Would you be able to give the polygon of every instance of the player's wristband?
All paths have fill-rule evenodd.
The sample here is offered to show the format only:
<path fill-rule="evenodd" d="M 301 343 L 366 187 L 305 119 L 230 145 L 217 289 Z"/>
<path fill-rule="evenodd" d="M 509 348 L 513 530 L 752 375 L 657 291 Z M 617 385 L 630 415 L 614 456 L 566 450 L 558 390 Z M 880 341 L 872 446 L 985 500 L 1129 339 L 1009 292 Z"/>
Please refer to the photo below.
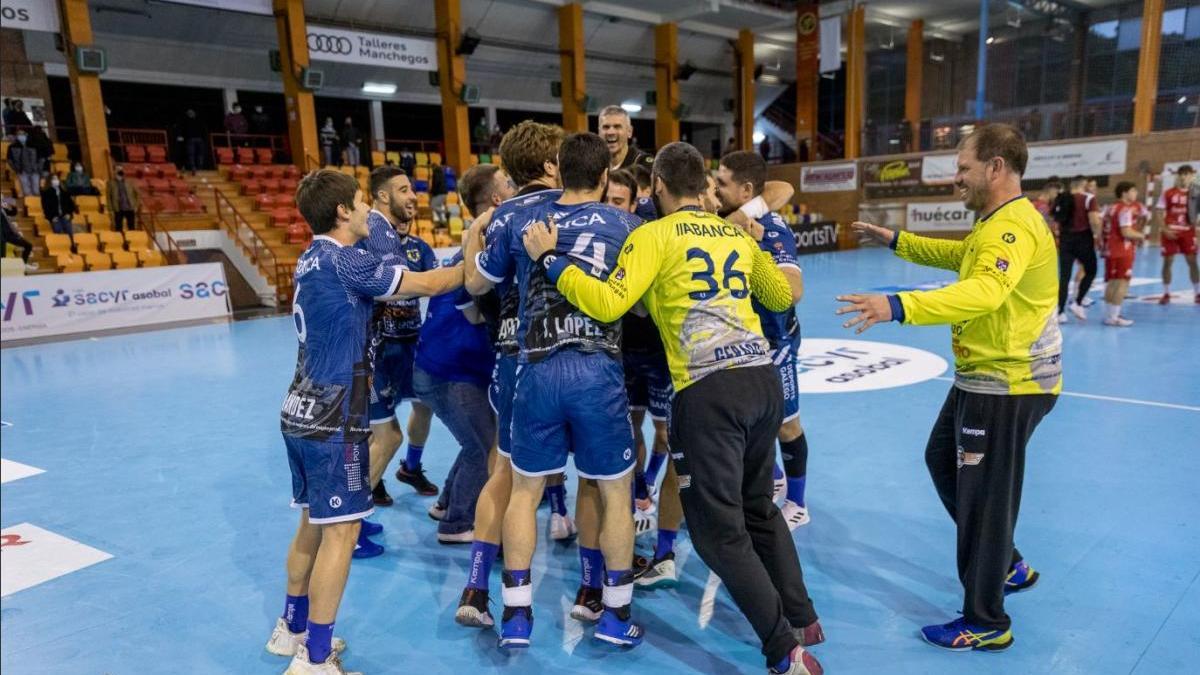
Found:
<path fill-rule="evenodd" d="M 548 271 L 550 267 L 557 257 L 553 250 L 548 250 L 541 255 L 537 260 L 537 265 Z"/>
<path fill-rule="evenodd" d="M 764 199 L 760 195 L 743 205 L 739 210 L 743 214 L 753 221 L 758 219 L 769 212 L 770 210 Z"/>
<path fill-rule="evenodd" d="M 899 323 L 903 323 L 906 317 L 902 302 L 901 301 L 899 295 L 892 294 L 887 296 L 892 315 L 892 320 Z"/>

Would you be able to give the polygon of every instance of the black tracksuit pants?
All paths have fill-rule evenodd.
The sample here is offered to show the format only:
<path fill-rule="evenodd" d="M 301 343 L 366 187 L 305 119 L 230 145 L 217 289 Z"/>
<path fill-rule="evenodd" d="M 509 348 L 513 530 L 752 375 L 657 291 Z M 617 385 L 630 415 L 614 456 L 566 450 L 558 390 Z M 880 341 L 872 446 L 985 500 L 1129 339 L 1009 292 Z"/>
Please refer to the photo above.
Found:
<path fill-rule="evenodd" d="M 957 563 L 959 577 L 964 589 L 963 615 L 970 624 L 1006 631 L 1012 622 L 1004 610 L 1004 582 L 1010 567 L 1022 559 L 1013 542 L 1021 496 L 1027 443 L 1041 420 L 1055 405 L 1058 396 L 1050 394 L 1022 395 L 993 395 L 968 392 L 952 386 L 931 433 L 924 456 L 938 495 L 957 526 Z"/>
<path fill-rule="evenodd" d="M 803 577 L 795 545 L 787 525 L 772 500 L 775 445 L 783 414 L 782 387 L 776 368 L 771 365 L 723 370 L 705 377 L 675 395 L 671 408 L 670 445 L 679 481 L 683 509 L 694 547 L 704 562 L 718 575 L 762 642 L 768 666 L 779 662 L 798 644 L 790 629 L 805 627 L 817 620 Z"/>
<path fill-rule="evenodd" d="M 1059 298 L 1058 309 L 1061 314 L 1066 306 L 1073 264 L 1075 260 L 1079 261 L 1085 272 L 1077 290 L 1076 302 L 1081 302 L 1086 296 L 1097 274 L 1097 259 L 1093 232 L 1089 229 L 1082 232 L 1066 232 L 1061 235 L 1059 251 Z"/>

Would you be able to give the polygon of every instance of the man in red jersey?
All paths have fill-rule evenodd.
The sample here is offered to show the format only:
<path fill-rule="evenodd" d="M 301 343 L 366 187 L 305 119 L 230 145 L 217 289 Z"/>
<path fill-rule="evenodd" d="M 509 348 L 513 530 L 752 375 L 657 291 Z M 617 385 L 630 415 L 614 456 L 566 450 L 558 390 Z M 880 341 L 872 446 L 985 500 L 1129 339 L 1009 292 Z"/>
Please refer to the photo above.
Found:
<path fill-rule="evenodd" d="M 1138 189 L 1130 182 L 1120 182 L 1114 190 L 1118 200 L 1106 210 L 1103 227 L 1103 244 L 1105 259 L 1105 287 L 1106 317 L 1103 322 L 1107 326 L 1126 327 L 1132 325 L 1133 321 L 1120 316 L 1121 307 L 1128 291 L 1137 245 L 1146 238 L 1140 227 L 1148 218 L 1148 212 L 1145 206 L 1137 201 Z"/>
<path fill-rule="evenodd" d="M 1200 268 L 1197 263 L 1196 222 L 1189 217 L 1188 203 L 1190 186 L 1196 175 L 1195 169 L 1190 165 L 1182 165 L 1176 172 L 1175 187 L 1166 190 L 1162 193 L 1156 206 L 1162 217 L 1162 248 L 1163 260 L 1162 275 L 1164 290 L 1158 304 L 1165 305 L 1170 303 L 1170 288 L 1174 255 L 1182 253 L 1188 265 L 1196 303 L 1200 305 Z"/>

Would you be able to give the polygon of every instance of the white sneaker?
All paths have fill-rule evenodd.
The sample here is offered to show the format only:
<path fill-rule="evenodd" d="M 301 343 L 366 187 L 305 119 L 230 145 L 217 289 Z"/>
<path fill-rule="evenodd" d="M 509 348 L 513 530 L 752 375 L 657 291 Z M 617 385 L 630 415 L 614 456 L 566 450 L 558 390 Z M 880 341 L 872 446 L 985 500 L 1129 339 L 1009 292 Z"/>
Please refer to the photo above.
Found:
<path fill-rule="evenodd" d="M 673 553 L 662 560 L 655 561 L 649 569 L 635 579 L 634 583 L 637 588 L 649 589 L 674 587 L 678 585 L 678 575 Z"/>
<path fill-rule="evenodd" d="M 1068 306 L 1068 311 L 1080 321 L 1087 321 L 1087 313 L 1084 307 L 1083 307 L 1077 303 L 1070 303 Z"/>
<path fill-rule="evenodd" d="M 789 530 L 793 531 L 800 527 L 810 523 L 810 518 L 806 506 L 802 506 L 791 500 L 786 500 L 781 510 L 783 516 L 788 525 Z"/>
<path fill-rule="evenodd" d="M 824 672 L 822 666 L 810 652 L 806 650 L 803 646 L 797 645 L 790 654 L 791 663 L 789 669 L 779 675 L 820 675 Z M 777 672 L 773 669 L 768 667 L 768 673 L 772 674 Z"/>
<path fill-rule="evenodd" d="M 278 618 L 276 625 L 266 646 L 267 651 L 273 654 L 281 656 L 292 656 L 296 654 L 299 647 L 304 647 L 307 637 L 307 630 L 299 633 L 291 633 L 286 622 L 283 618 Z M 346 649 L 346 643 L 342 638 L 333 637 L 331 643 L 334 653 L 340 653 Z"/>
<path fill-rule="evenodd" d="M 656 517 L 638 510 L 634 511 L 635 538 L 652 532 L 656 527 Z"/>
<path fill-rule="evenodd" d="M 455 534 L 444 534 L 440 532 L 437 535 L 438 542 L 445 545 L 462 544 L 471 544 L 474 540 L 474 531 L 473 529 Z"/>
<path fill-rule="evenodd" d="M 436 502 L 426 511 L 431 519 L 439 522 L 443 520 L 448 510 L 440 507 Z"/>
<path fill-rule="evenodd" d="M 310 663 L 306 646 L 300 643 L 297 648 L 295 654 L 284 675 L 364 675 L 360 672 L 346 671 L 342 665 L 336 651 L 331 652 L 324 662 L 317 664 Z"/>
<path fill-rule="evenodd" d="M 772 499 L 776 504 L 780 503 L 781 498 L 783 498 L 786 493 L 787 484 L 786 481 L 786 477 L 774 480 L 773 485 L 773 494 Z"/>
<path fill-rule="evenodd" d="M 39 263 L 25 263 L 25 271 L 30 272 L 39 270 Z"/>
<path fill-rule="evenodd" d="M 569 515 L 561 515 L 553 513 L 550 518 L 550 536 L 552 540 L 559 541 L 564 541 L 573 538 L 577 533 L 577 529 L 572 519 Z"/>
<path fill-rule="evenodd" d="M 1068 323 L 1069 319 L 1065 311 L 1057 314 L 1057 319 L 1059 324 L 1063 324 Z"/>
<path fill-rule="evenodd" d="M 1108 318 L 1104 319 L 1103 324 L 1108 326 L 1121 327 L 1127 327 L 1133 325 L 1134 321 L 1121 317 L 1114 318 Z"/>
<path fill-rule="evenodd" d="M 1091 307 L 1095 304 L 1095 300 L 1090 297 L 1085 297 L 1080 304 L 1085 308 Z"/>

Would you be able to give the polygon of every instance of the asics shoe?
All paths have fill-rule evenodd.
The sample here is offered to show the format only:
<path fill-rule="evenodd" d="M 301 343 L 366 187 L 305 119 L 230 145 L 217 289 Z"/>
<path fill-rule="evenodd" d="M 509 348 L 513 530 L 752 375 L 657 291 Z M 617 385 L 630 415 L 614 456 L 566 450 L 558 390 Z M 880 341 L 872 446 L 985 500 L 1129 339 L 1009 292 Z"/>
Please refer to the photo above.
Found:
<path fill-rule="evenodd" d="M 463 592 L 455 616 L 455 620 L 458 624 L 469 627 L 485 628 L 494 626 L 494 620 L 489 610 L 488 603 L 488 590 L 466 588 Z"/>
<path fill-rule="evenodd" d="M 669 552 L 661 559 L 655 559 L 646 570 L 635 578 L 634 583 L 636 587 L 648 590 L 659 588 L 670 588 L 679 585 L 678 576 L 674 558 L 674 552 Z"/>
<path fill-rule="evenodd" d="M 308 634 L 306 630 L 298 633 L 291 633 L 286 622 L 283 618 L 279 618 L 266 646 L 266 650 L 270 653 L 282 656 L 292 656 L 296 654 L 298 648 L 306 644 Z M 346 649 L 346 642 L 341 637 L 332 637 L 331 646 L 334 652 L 340 653 Z"/>
<path fill-rule="evenodd" d="M 333 650 L 323 662 L 315 664 L 310 662 L 307 647 L 300 643 L 284 675 L 364 675 L 360 672 L 346 671 L 341 663 L 339 655 Z"/>
<path fill-rule="evenodd" d="M 602 589 L 579 586 L 573 607 L 570 612 L 570 616 L 578 621 L 590 623 L 598 620 L 602 615 L 604 608 L 602 601 Z"/>
<path fill-rule="evenodd" d="M 508 649 L 529 648 L 533 621 L 532 611 L 530 607 L 515 607 L 505 606 L 503 611 L 499 643 L 499 648 Z"/>
<path fill-rule="evenodd" d="M 1005 579 L 1004 594 L 1009 595 L 1028 590 L 1035 586 L 1040 579 L 1040 575 L 1037 571 L 1022 560 L 1013 565 L 1010 569 Z"/>
<path fill-rule="evenodd" d="M 608 643 L 631 648 L 640 645 L 643 640 L 645 632 L 641 626 L 632 622 L 631 617 L 623 620 L 617 616 L 617 612 L 609 608 L 605 608 L 600 618 L 594 634 L 594 638 Z"/>
<path fill-rule="evenodd" d="M 394 505 L 394 500 L 387 491 L 383 478 L 379 482 L 372 490 L 372 499 L 375 506 L 388 507 Z"/>
<path fill-rule="evenodd" d="M 810 647 L 824 642 L 826 639 L 821 626 L 818 620 L 802 628 L 792 628 L 793 635 L 800 644 L 805 647 Z"/>
<path fill-rule="evenodd" d="M 569 515 L 561 515 L 556 513 L 552 513 L 549 521 L 550 535 L 552 540 L 561 542 L 567 541 L 576 536 L 577 529 L 572 519 Z"/>
<path fill-rule="evenodd" d="M 1009 648 L 1013 642 L 1011 630 L 1002 631 L 968 624 L 964 618 L 960 617 L 954 621 L 941 625 L 930 625 L 921 629 L 921 634 L 924 640 L 934 646 L 951 651 L 966 651 L 970 650 L 999 651 Z"/>
<path fill-rule="evenodd" d="M 375 536 L 382 533 L 384 528 L 381 524 L 365 520 L 361 520 L 360 532 L 365 536 Z"/>
<path fill-rule="evenodd" d="M 810 519 L 807 507 L 799 504 L 791 500 L 785 500 L 781 513 L 787 524 L 790 531 L 794 530 L 809 523 Z"/>
<path fill-rule="evenodd" d="M 438 487 L 429 481 L 426 477 L 423 468 L 419 467 L 410 471 L 402 461 L 395 474 L 396 479 L 401 482 L 409 485 L 414 488 L 419 495 L 426 496 L 436 496 L 439 491 Z"/>
<path fill-rule="evenodd" d="M 792 651 L 789 655 L 789 667 L 785 670 L 777 670 L 773 667 L 768 669 L 769 675 L 823 675 L 823 669 L 815 657 L 802 646 L 798 645 Z"/>

